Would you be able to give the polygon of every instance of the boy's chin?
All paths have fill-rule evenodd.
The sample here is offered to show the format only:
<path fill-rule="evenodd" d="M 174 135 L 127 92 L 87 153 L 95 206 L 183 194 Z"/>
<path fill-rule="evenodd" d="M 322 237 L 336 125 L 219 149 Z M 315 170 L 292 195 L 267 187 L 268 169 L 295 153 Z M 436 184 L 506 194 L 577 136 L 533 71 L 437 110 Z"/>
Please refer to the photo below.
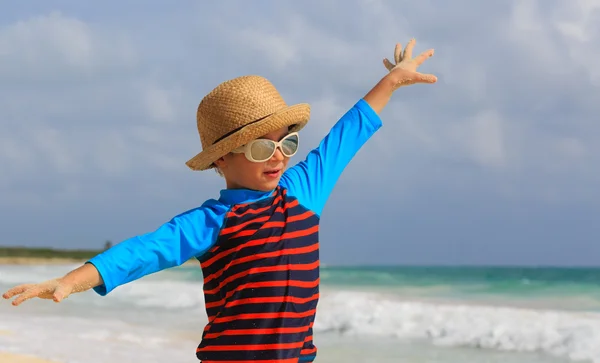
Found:
<path fill-rule="evenodd" d="M 264 179 L 259 183 L 257 183 L 256 188 L 261 191 L 270 191 L 274 189 L 278 186 L 280 180 L 280 176 L 276 178 L 272 178 Z"/>

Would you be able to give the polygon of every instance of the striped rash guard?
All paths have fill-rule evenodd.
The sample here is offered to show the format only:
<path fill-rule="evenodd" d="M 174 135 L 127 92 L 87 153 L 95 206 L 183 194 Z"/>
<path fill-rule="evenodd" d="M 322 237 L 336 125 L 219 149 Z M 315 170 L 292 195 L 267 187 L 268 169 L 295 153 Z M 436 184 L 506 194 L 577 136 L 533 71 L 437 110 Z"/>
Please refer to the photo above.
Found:
<path fill-rule="evenodd" d="M 242 189 L 226 189 L 221 191 L 219 198 L 206 201 L 199 207 L 178 215 L 152 232 L 125 240 L 88 261 L 98 269 L 104 283 L 93 290 L 104 296 L 117 287 L 149 274 L 182 264 L 193 257 L 200 262 L 204 282 L 203 290 L 208 320 L 195 355 L 202 362 L 261 362 L 313 362 L 317 349 L 313 343 L 313 325 L 319 294 L 319 221 L 324 205 L 343 170 L 362 146 L 381 126 L 381 119 L 362 98 L 338 121 L 323 140 L 304 160 L 285 171 L 278 186 L 272 191 L 264 192 Z"/>

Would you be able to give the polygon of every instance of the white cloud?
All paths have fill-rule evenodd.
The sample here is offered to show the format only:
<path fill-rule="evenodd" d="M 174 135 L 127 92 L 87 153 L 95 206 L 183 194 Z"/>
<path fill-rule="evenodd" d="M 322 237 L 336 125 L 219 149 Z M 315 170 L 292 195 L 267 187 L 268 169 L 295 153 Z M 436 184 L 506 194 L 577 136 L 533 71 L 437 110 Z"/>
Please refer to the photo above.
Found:
<path fill-rule="evenodd" d="M 504 143 L 503 122 L 498 114 L 492 110 L 487 110 L 479 113 L 469 120 L 466 126 L 455 136 L 458 144 L 462 143 L 467 148 L 467 152 L 472 159 L 483 166 L 492 167 L 502 167 L 506 161 L 505 147 Z"/>
<path fill-rule="evenodd" d="M 274 68 L 279 71 L 292 71 L 300 63 L 298 48 L 298 44 L 293 42 L 287 36 L 277 33 L 271 33 L 265 32 L 259 29 L 243 29 L 239 31 L 239 39 L 240 43 L 246 45 L 246 47 L 255 51 L 263 55 L 264 59 L 271 63 Z"/>
<path fill-rule="evenodd" d="M 511 16 L 507 34 L 512 41 L 519 45 L 522 53 L 522 60 L 527 63 L 538 72 L 542 72 L 548 76 L 575 76 L 578 67 L 583 67 L 584 71 L 590 76 L 592 81 L 597 82 L 600 75 L 595 59 L 600 55 L 598 44 L 600 37 L 600 2 L 596 0 L 582 0 L 553 3 L 553 7 L 547 13 L 541 12 L 547 3 L 539 0 L 522 0 L 515 3 Z M 586 82 L 586 79 L 579 79 L 579 82 Z"/>
<path fill-rule="evenodd" d="M 156 85 L 147 85 L 141 89 L 141 90 L 144 107 L 146 109 L 148 117 L 158 122 L 171 123 L 177 122 L 176 118 L 179 114 L 175 104 L 175 98 L 179 97 L 181 92 L 171 91 Z"/>
<path fill-rule="evenodd" d="M 63 15 L 59 12 L 53 12 L 47 15 L 38 15 L 0 28 L 0 79 L 7 79 L 19 82 L 30 80 L 41 81 L 45 80 L 64 81 L 64 77 L 70 75 L 97 77 L 97 72 L 114 67 L 130 67 L 136 63 L 136 55 L 132 47 L 123 36 L 108 29 L 103 34 L 94 29 L 81 20 Z"/>
<path fill-rule="evenodd" d="M 26 21 L 22 21 L 2 29 L 0 40 L 0 55 L 5 59 L 10 56 L 14 60 L 20 60 L 22 65 L 37 67 L 41 64 L 47 63 L 47 59 L 57 60 L 69 66 L 86 68 L 91 65 L 94 58 L 91 35 L 87 26 L 82 22 L 76 19 L 65 18 L 60 13 L 53 13 L 47 16 L 37 16 Z"/>
<path fill-rule="evenodd" d="M 581 159 L 586 156 L 586 147 L 579 139 L 571 137 L 566 137 L 561 139 L 557 140 L 557 147 L 559 151 L 564 157 L 568 158 L 570 162 L 576 161 Z"/>
<path fill-rule="evenodd" d="M 98 25 L 92 26 L 79 19 L 54 12 L 47 15 L 38 15 L 0 28 L 0 107 L 3 111 L 0 126 L 0 190 L 4 205 L 22 208 L 40 207 L 50 202 L 61 204 L 75 201 L 96 203 L 104 198 L 108 201 L 120 193 L 115 184 L 143 176 L 150 170 L 185 171 L 185 152 L 180 149 L 187 144 L 187 136 L 179 131 L 176 125 L 192 120 L 194 115 L 182 120 L 182 103 L 189 101 L 190 95 L 185 95 L 175 81 L 164 85 L 152 74 L 140 72 L 139 54 L 126 31 Z M 155 191 L 140 187 L 133 190 L 141 194 Z"/>

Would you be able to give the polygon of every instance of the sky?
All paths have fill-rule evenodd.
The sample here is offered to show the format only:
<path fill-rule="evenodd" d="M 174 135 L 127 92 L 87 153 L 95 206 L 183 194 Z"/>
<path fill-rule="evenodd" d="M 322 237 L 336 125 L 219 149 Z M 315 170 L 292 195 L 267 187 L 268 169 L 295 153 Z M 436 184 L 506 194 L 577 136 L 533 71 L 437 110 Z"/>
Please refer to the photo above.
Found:
<path fill-rule="evenodd" d="M 3 3 L 0 24 L 0 245 L 101 248 L 106 240 L 117 242 L 155 229 L 175 215 L 217 196 L 225 182 L 215 172 L 191 172 L 184 163 L 201 149 L 194 115 L 200 99 L 220 82 L 249 73 L 268 77 L 289 104 L 308 102 L 312 107 L 311 123 L 302 131 L 301 151 L 290 163 L 299 162 L 327 133 L 337 120 L 387 73 L 381 59 L 393 57 L 394 45 L 416 38 L 415 54 L 434 47 L 436 53 L 418 70 L 438 76 L 436 85 L 417 85 L 399 89 L 381 115 L 384 125 L 365 145 L 344 172 L 323 211 L 321 226 L 321 256 L 324 264 L 531 265 L 600 266 L 600 116 L 600 67 L 600 1 L 596 0 L 419 1 L 407 2 L 374 0 L 240 1 L 215 2 L 189 1 L 105 1 L 100 5 L 74 0 L 35 0 Z"/>

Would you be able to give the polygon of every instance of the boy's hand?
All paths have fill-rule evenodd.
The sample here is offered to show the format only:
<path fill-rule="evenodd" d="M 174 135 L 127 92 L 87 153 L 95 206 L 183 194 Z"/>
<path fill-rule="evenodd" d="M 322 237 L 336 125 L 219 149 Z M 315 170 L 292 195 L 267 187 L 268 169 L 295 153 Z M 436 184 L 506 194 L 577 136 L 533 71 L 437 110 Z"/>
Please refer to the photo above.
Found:
<path fill-rule="evenodd" d="M 431 84 L 437 82 L 437 77 L 431 74 L 424 74 L 417 72 L 417 68 L 427 59 L 433 55 L 434 51 L 433 49 L 427 50 L 416 57 L 412 59 L 412 52 L 416 41 L 415 39 L 411 39 L 402 53 L 402 48 L 399 42 L 396 46 L 394 56 L 395 64 L 391 63 L 386 57 L 383 61 L 384 65 L 390 72 L 388 76 L 393 80 L 396 89 L 403 86 L 419 83 L 424 83 Z"/>
<path fill-rule="evenodd" d="M 9 299 L 18 295 L 11 305 L 17 306 L 27 300 L 32 298 L 51 299 L 56 302 L 60 302 L 72 294 L 82 292 L 103 284 L 103 280 L 95 266 L 89 263 L 86 263 L 70 272 L 61 278 L 51 280 L 37 284 L 25 284 L 14 287 L 3 294 L 3 299 Z"/>
<path fill-rule="evenodd" d="M 25 284 L 14 287 L 3 294 L 3 299 L 9 299 L 15 296 L 19 296 L 12 302 L 12 305 L 17 306 L 27 300 L 32 298 L 51 299 L 56 302 L 60 302 L 71 294 L 74 290 L 74 286 L 63 281 L 63 279 L 54 279 L 38 284 Z"/>

